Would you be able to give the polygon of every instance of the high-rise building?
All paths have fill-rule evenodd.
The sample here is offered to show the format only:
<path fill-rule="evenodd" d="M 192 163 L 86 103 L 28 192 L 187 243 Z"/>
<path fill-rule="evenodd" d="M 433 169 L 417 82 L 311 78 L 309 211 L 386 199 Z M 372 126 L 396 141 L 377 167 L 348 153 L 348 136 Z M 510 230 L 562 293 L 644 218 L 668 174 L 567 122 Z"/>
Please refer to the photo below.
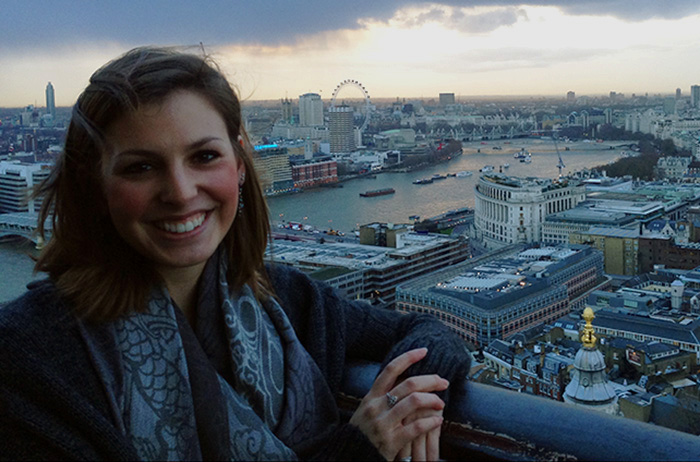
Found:
<path fill-rule="evenodd" d="M 293 113 L 291 100 L 285 97 L 281 102 L 282 112 L 282 121 L 289 123 L 293 123 Z"/>
<path fill-rule="evenodd" d="M 48 83 L 45 90 L 46 96 L 46 113 L 50 115 L 55 118 L 56 116 L 55 100 L 55 96 L 54 89 L 50 81 Z"/>
<path fill-rule="evenodd" d="M 694 107 L 700 107 L 700 85 L 692 85 L 690 89 L 690 98 L 691 106 Z"/>
<path fill-rule="evenodd" d="M 353 108 L 346 105 L 342 105 L 329 108 L 330 153 L 348 153 L 354 151 L 356 147 L 355 141 L 354 124 L 354 112 Z"/>
<path fill-rule="evenodd" d="M 677 100 L 680 99 L 681 99 L 681 88 L 677 88 L 676 91 L 675 96 Z"/>
<path fill-rule="evenodd" d="M 575 103 L 576 98 L 575 93 L 574 91 L 568 91 L 566 96 L 566 100 L 568 104 L 572 104 Z"/>
<path fill-rule="evenodd" d="M 323 111 L 323 103 L 319 94 L 311 93 L 307 93 L 299 96 L 299 122 L 301 126 L 324 126 Z"/>
<path fill-rule="evenodd" d="M 444 106 L 451 105 L 455 104 L 455 94 L 453 93 L 440 93 L 439 96 L 439 100 L 440 106 Z"/>

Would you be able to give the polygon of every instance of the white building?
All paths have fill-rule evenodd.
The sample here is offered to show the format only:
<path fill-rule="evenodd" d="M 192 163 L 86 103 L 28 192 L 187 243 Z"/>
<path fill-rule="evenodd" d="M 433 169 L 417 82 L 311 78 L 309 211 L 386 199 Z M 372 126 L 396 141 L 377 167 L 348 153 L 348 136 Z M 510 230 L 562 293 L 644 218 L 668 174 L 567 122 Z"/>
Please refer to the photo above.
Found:
<path fill-rule="evenodd" d="M 35 200 L 30 200 L 30 195 L 34 186 L 38 185 L 42 181 L 49 176 L 51 164 L 38 164 L 26 163 L 18 161 L 0 161 L 0 213 L 25 212 L 38 213 L 41 202 L 39 199 Z"/>
<path fill-rule="evenodd" d="M 475 190 L 475 216 L 474 223 L 475 239 L 488 249 L 499 248 L 514 243 L 540 242 L 542 238 L 542 225 L 547 215 L 571 209 L 586 198 L 585 186 L 581 182 L 573 180 L 554 181 L 549 179 L 533 178 L 524 179 L 497 174 L 487 174 L 481 176 Z"/>
<path fill-rule="evenodd" d="M 311 93 L 307 93 L 299 96 L 299 124 L 302 126 L 324 126 L 323 109 L 323 103 L 319 94 Z"/>

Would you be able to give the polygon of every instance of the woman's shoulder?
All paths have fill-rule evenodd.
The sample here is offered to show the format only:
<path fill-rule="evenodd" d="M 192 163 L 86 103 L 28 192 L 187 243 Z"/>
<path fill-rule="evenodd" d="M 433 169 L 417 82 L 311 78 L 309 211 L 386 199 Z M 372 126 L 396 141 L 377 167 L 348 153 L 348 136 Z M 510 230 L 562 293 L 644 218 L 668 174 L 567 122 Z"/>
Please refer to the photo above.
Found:
<path fill-rule="evenodd" d="M 21 337 L 29 337 L 44 338 L 60 334 L 62 329 L 75 323 L 75 319 L 65 307 L 53 282 L 47 279 L 30 283 L 26 292 L 16 299 L 0 306 L 0 342 L 6 345 L 12 344 Z"/>

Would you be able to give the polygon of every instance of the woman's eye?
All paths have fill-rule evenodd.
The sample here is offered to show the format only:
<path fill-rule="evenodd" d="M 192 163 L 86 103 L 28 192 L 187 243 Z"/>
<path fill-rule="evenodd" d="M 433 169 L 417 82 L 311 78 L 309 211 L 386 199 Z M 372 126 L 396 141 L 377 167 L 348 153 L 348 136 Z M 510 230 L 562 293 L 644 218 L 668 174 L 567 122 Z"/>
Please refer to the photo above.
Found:
<path fill-rule="evenodd" d="M 211 150 L 206 150 L 204 151 L 200 151 L 195 154 L 195 162 L 205 164 L 211 162 L 221 156 L 217 151 Z"/>
<path fill-rule="evenodd" d="M 154 167 L 152 165 L 146 162 L 135 162 L 127 165 L 121 169 L 121 173 L 124 174 L 130 175 L 143 173 L 151 171 Z"/>

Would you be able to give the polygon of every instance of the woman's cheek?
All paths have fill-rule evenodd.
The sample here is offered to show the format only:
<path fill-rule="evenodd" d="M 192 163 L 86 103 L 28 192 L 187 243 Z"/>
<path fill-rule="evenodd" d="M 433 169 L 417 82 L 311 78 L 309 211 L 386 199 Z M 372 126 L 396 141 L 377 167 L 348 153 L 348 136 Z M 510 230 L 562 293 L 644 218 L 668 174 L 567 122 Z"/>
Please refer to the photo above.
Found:
<path fill-rule="evenodd" d="M 149 201 L 147 191 L 141 186 L 131 183 L 120 181 L 112 181 L 106 185 L 105 192 L 108 205 L 113 218 L 138 217 L 144 212 Z"/>

